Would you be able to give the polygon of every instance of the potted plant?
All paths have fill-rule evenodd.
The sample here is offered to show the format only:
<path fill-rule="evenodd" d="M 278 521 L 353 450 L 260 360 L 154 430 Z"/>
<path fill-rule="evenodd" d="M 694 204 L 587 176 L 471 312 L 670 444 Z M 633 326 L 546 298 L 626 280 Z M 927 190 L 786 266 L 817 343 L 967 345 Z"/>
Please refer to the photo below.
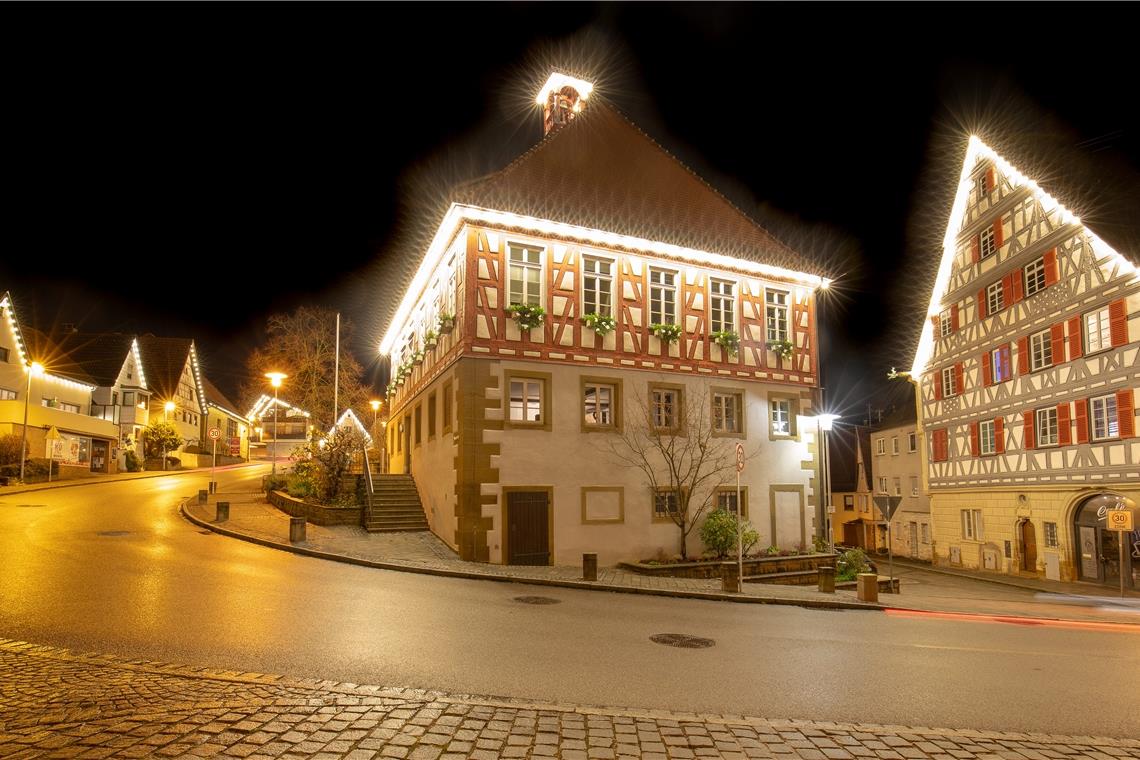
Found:
<path fill-rule="evenodd" d="M 676 342 L 680 337 L 682 332 L 681 326 L 676 324 L 651 324 L 649 328 L 651 333 L 666 344 Z"/>
<path fill-rule="evenodd" d="M 778 341 L 768 341 L 768 348 L 777 354 L 778 357 L 783 360 L 789 360 L 793 355 L 793 344 L 788 340 L 782 340 Z"/>
<path fill-rule="evenodd" d="M 736 355 L 739 349 L 740 337 L 735 331 L 725 330 L 721 331 L 715 331 L 711 333 L 712 340 L 730 355 Z"/>
<path fill-rule="evenodd" d="M 412 356 L 412 361 L 413 365 L 418 365 L 422 363 L 425 357 L 425 353 L 421 350 L 417 350 Z"/>
<path fill-rule="evenodd" d="M 454 329 L 456 318 L 454 314 L 446 313 L 441 313 L 438 318 L 437 326 L 439 334 L 448 334 Z"/>
<path fill-rule="evenodd" d="M 438 344 L 439 333 L 433 330 L 427 330 L 424 336 L 424 343 L 426 348 L 433 348 Z"/>
<path fill-rule="evenodd" d="M 520 330 L 528 330 L 541 325 L 545 314 L 544 309 L 540 306 L 536 306 L 521 304 L 512 304 L 506 310 L 509 315 L 518 322 Z"/>
<path fill-rule="evenodd" d="M 616 321 L 614 317 L 609 315 L 602 315 L 593 312 L 583 315 L 582 320 L 586 327 L 593 330 L 597 335 L 604 336 L 612 332 L 616 327 Z"/>

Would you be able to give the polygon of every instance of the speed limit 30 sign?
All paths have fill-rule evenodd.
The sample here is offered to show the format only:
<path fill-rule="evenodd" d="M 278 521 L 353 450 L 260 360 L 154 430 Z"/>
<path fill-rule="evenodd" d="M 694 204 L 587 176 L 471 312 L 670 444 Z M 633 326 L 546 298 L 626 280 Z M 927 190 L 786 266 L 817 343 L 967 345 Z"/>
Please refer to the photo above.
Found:
<path fill-rule="evenodd" d="M 1131 510 L 1111 510 L 1106 513 L 1107 523 L 1107 528 L 1114 531 L 1129 532 L 1133 530 L 1133 515 Z"/>
<path fill-rule="evenodd" d="M 211 440 L 219 440 L 221 433 L 219 428 L 214 427 L 209 429 L 208 435 Z"/>

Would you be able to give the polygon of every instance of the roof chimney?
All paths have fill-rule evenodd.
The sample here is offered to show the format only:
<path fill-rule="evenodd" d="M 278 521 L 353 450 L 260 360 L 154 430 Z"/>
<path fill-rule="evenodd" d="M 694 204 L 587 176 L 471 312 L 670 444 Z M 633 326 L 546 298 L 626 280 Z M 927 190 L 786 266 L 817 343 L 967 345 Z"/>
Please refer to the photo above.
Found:
<path fill-rule="evenodd" d="M 592 83 L 554 71 L 537 95 L 536 102 L 544 108 L 543 114 L 544 136 L 549 134 L 564 126 L 585 108 L 587 100 L 593 88 Z"/>

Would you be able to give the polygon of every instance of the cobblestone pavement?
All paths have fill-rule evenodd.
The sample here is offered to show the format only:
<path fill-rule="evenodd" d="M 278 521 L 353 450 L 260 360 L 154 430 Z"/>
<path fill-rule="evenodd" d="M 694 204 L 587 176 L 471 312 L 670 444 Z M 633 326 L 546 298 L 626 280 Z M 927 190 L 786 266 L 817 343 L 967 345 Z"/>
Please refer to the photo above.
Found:
<path fill-rule="evenodd" d="M 1046 760 L 1140 758 L 1139 740 L 785 720 L 536 703 L 196 668 L 88 654 L 0 639 L 0 758 L 94 758 L 201 757 L 280 758 L 389 758 L 434 759 L 559 758 L 566 760 L 709 758 L 774 758 L 778 760 L 925 760 Z"/>

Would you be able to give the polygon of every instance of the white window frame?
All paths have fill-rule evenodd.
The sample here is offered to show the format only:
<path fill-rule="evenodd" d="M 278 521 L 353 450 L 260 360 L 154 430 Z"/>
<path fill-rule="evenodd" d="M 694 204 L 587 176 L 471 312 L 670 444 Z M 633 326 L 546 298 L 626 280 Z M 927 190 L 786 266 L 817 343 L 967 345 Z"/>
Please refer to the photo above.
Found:
<path fill-rule="evenodd" d="M 772 342 L 789 340 L 789 318 L 788 316 L 790 292 L 768 288 L 765 288 L 765 308 L 767 341 Z"/>
<path fill-rule="evenodd" d="M 1055 548 L 1059 547 L 1058 523 L 1046 520 L 1043 524 L 1044 544 L 1046 548 Z"/>
<path fill-rule="evenodd" d="M 782 398 L 770 399 L 769 406 L 771 418 L 771 434 L 775 436 L 780 436 L 791 437 L 792 433 L 791 422 L 791 400 Z"/>
<path fill-rule="evenodd" d="M 888 480 L 886 476 L 879 476 L 878 481 L 878 491 L 885 494 L 889 493 L 888 488 Z"/>
<path fill-rule="evenodd" d="M 996 238 L 992 223 L 980 232 L 979 239 L 979 251 L 981 260 L 987 259 L 997 253 Z"/>
<path fill-rule="evenodd" d="M 650 309 L 649 318 L 650 324 L 676 324 L 678 284 L 677 283 L 678 271 L 671 270 L 654 267 L 649 268 Z"/>
<path fill-rule="evenodd" d="M 1111 348 L 1111 339 L 1110 316 L 1108 306 L 1084 314 L 1082 320 L 1085 341 L 1084 346 L 1084 353 L 1088 354 L 1106 350 Z"/>
<path fill-rule="evenodd" d="M 892 481 L 893 489 L 893 495 L 897 496 L 901 496 L 902 494 L 901 477 L 894 477 Z"/>
<path fill-rule="evenodd" d="M 909 432 L 908 435 L 908 449 L 909 453 L 913 453 L 917 451 L 917 432 Z"/>
<path fill-rule="evenodd" d="M 879 455 L 885 455 L 886 451 L 886 442 L 884 437 L 880 437 L 876 439 L 876 453 Z"/>
<path fill-rule="evenodd" d="M 540 306 L 543 302 L 543 289 L 544 249 L 540 246 L 510 242 L 508 246 L 508 275 L 507 279 L 508 305 Z M 521 289 L 516 298 L 515 281 L 515 272 L 518 272 Z M 537 282 L 531 282 L 530 274 L 537 271 Z"/>
<path fill-rule="evenodd" d="M 742 394 L 737 392 L 722 392 L 714 391 L 712 395 L 714 432 L 737 434 L 742 432 Z"/>
<path fill-rule="evenodd" d="M 715 509 L 725 511 L 736 516 L 738 510 L 737 499 L 737 491 L 733 488 L 731 489 L 728 488 L 716 491 Z M 745 500 L 742 491 L 742 500 Z M 746 518 L 746 514 L 741 517 Z"/>
<path fill-rule="evenodd" d="M 987 286 L 986 291 L 986 295 L 987 317 L 1004 310 L 1004 290 L 1002 282 L 1000 280 Z"/>
<path fill-rule="evenodd" d="M 942 387 L 942 394 L 943 398 L 951 397 L 956 395 L 955 380 L 955 375 L 954 366 L 943 368 L 941 377 Z"/>
<path fill-rule="evenodd" d="M 541 378 L 519 377 L 512 376 L 509 380 L 508 393 L 508 413 L 510 422 L 516 425 L 520 424 L 543 425 L 544 389 L 545 383 Z M 519 388 L 518 400 L 519 405 L 516 409 L 516 384 Z M 532 411 L 536 413 L 536 419 L 531 419 L 529 415 Z"/>
<path fill-rule="evenodd" d="M 675 388 L 656 387 L 650 389 L 650 397 L 652 421 L 654 428 L 661 430 L 674 430 L 678 428 L 680 420 L 681 391 Z"/>
<path fill-rule="evenodd" d="M 987 173 L 984 171 L 975 178 L 975 192 L 977 200 L 980 202 L 981 199 L 988 197 L 989 193 L 990 193 L 987 182 Z"/>
<path fill-rule="evenodd" d="M 1059 432 L 1057 410 L 1055 406 L 1035 410 L 1034 421 L 1035 446 L 1040 447 L 1056 446 L 1059 442 Z"/>
<path fill-rule="evenodd" d="M 1012 378 L 1012 369 L 1008 361 L 1004 368 L 1006 372 L 1002 372 L 1002 364 L 1001 360 L 1004 347 L 1000 346 L 990 351 L 991 373 L 991 378 L 993 383 L 997 383 L 1004 382 Z"/>
<path fill-rule="evenodd" d="M 583 423 L 586 427 L 611 429 L 615 427 L 616 394 L 617 390 L 615 384 L 589 381 L 582 384 L 583 393 L 582 404 Z M 602 400 L 604 392 L 608 392 L 608 401 L 603 404 Z M 588 418 L 593 407 L 594 422 Z"/>
<path fill-rule="evenodd" d="M 1102 396 L 1094 397 L 1089 400 L 1089 419 L 1092 441 L 1115 439 L 1119 437 L 1119 424 L 1116 394 L 1109 394 Z"/>
<path fill-rule="evenodd" d="M 939 313 L 939 323 L 940 337 L 947 337 L 953 333 L 953 314 L 952 309 L 948 308 Z"/>
<path fill-rule="evenodd" d="M 980 541 L 984 540 L 983 535 L 984 526 L 981 509 L 964 509 L 960 510 L 961 528 L 961 536 L 963 540 Z"/>
<path fill-rule="evenodd" d="M 731 281 L 710 278 L 710 331 L 715 332 L 726 331 L 735 332 L 735 302 L 735 291 L 736 283 Z"/>
<path fill-rule="evenodd" d="M 984 420 L 979 423 L 979 453 L 984 456 L 996 454 L 996 437 L 995 424 L 994 420 Z"/>
<path fill-rule="evenodd" d="M 1030 359 L 1030 368 L 1032 372 L 1047 368 L 1053 365 L 1051 330 L 1045 330 L 1032 334 L 1029 339 Z"/>
<path fill-rule="evenodd" d="M 9 400 L 16 400 L 18 397 L 18 392 L 5 388 L 0 388 L 0 401 Z"/>
<path fill-rule="evenodd" d="M 613 316 L 613 260 L 593 255 L 582 255 L 582 306 L 584 314 L 594 313 L 600 316 Z"/>
<path fill-rule="evenodd" d="M 653 491 L 653 515 L 654 519 L 663 520 L 672 520 L 671 515 L 677 514 L 680 510 L 679 493 L 676 489 L 662 489 Z M 665 508 L 664 510 L 658 509 L 662 504 Z"/>
<path fill-rule="evenodd" d="M 892 436 L 892 455 L 898 455 L 900 452 L 900 448 L 898 436 Z"/>
<path fill-rule="evenodd" d="M 909 494 L 913 497 L 919 496 L 919 480 L 918 476 L 910 476 L 911 493 Z"/>
<path fill-rule="evenodd" d="M 1024 269 L 1024 296 L 1027 298 L 1045 289 L 1046 285 L 1046 278 L 1044 257 L 1041 257 L 1026 265 Z"/>
<path fill-rule="evenodd" d="M 921 523 L 920 526 L 921 544 L 930 544 L 930 528 L 928 523 Z"/>

